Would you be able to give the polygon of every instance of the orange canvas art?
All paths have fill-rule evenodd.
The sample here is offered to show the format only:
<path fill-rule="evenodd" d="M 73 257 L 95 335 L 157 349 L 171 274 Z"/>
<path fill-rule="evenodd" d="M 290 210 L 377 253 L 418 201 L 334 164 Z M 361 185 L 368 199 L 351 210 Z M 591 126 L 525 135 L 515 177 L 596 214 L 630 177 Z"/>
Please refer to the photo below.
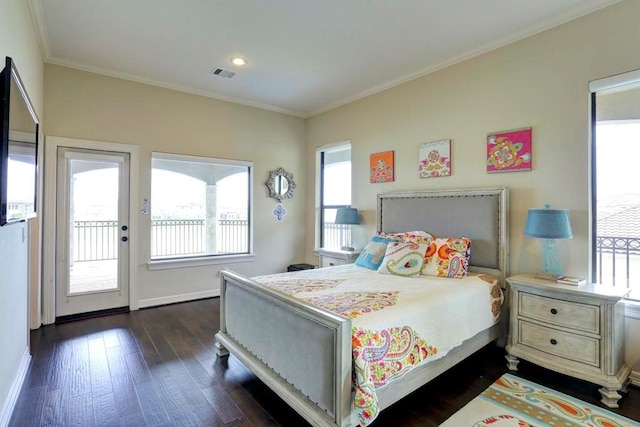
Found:
<path fill-rule="evenodd" d="M 387 151 L 370 154 L 370 182 L 373 183 L 394 182 L 394 151 Z"/>

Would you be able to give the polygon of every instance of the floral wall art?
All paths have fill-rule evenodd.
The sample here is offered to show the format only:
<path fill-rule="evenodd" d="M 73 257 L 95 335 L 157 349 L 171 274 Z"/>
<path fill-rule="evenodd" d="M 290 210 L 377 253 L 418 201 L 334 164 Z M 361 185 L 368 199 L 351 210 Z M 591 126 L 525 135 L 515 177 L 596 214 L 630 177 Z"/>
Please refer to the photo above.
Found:
<path fill-rule="evenodd" d="M 488 134 L 487 139 L 487 173 L 518 171 L 528 171 L 532 170 L 532 127 L 496 132 Z"/>
<path fill-rule="evenodd" d="M 444 140 L 427 143 L 424 143 L 419 146 L 419 178 L 426 178 L 447 176 L 451 176 L 451 140 Z"/>
<path fill-rule="evenodd" d="M 373 183 L 394 182 L 394 151 L 387 151 L 370 154 L 370 182 Z"/>

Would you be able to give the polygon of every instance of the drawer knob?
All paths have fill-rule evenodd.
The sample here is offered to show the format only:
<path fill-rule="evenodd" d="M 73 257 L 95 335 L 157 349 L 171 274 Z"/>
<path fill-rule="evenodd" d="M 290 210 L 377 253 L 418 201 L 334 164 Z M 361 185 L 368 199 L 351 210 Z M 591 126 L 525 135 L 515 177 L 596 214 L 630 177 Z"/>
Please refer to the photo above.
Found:
<path fill-rule="evenodd" d="M 554 308 L 553 308 L 550 310 L 551 314 L 555 314 L 554 315 L 558 313 L 558 310 Z"/>
<path fill-rule="evenodd" d="M 551 339 L 550 342 L 552 345 L 556 345 L 557 344 L 557 340 L 555 339 Z"/>

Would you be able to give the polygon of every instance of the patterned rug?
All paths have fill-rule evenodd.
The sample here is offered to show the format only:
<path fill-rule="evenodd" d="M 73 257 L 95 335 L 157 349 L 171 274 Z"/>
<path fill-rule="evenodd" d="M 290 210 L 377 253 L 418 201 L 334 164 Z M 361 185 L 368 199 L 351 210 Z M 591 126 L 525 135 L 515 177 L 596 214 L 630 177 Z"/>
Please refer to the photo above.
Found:
<path fill-rule="evenodd" d="M 447 420 L 441 427 L 528 427 L 535 426 L 574 427 L 578 426 L 609 427 L 640 427 L 640 423 L 618 415 L 603 408 L 592 405 L 553 390 L 506 373 L 491 386 Z"/>

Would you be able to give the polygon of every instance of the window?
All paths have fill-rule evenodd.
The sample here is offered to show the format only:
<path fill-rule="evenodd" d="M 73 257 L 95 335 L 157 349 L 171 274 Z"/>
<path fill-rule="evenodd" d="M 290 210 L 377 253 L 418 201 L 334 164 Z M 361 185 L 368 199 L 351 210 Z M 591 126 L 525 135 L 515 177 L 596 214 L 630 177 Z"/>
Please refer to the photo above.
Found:
<path fill-rule="evenodd" d="M 159 153 L 152 153 L 151 230 L 151 261 L 156 261 L 249 254 L 252 248 L 251 235 L 251 187 L 252 163 L 250 162 Z"/>
<path fill-rule="evenodd" d="M 351 142 L 347 142 L 321 148 L 317 151 L 317 159 L 319 175 L 318 179 L 317 202 L 319 217 L 316 242 L 317 248 L 337 248 L 350 245 L 351 239 L 351 225 L 334 224 L 337 209 L 343 207 L 349 207 L 351 203 Z"/>
<path fill-rule="evenodd" d="M 628 299 L 640 300 L 640 187 L 637 183 L 635 169 L 640 151 L 640 72 L 633 72 L 591 83 L 592 99 L 592 188 L 591 194 L 592 206 L 592 277 L 595 282 L 610 285 L 626 287 L 632 289 Z"/>

